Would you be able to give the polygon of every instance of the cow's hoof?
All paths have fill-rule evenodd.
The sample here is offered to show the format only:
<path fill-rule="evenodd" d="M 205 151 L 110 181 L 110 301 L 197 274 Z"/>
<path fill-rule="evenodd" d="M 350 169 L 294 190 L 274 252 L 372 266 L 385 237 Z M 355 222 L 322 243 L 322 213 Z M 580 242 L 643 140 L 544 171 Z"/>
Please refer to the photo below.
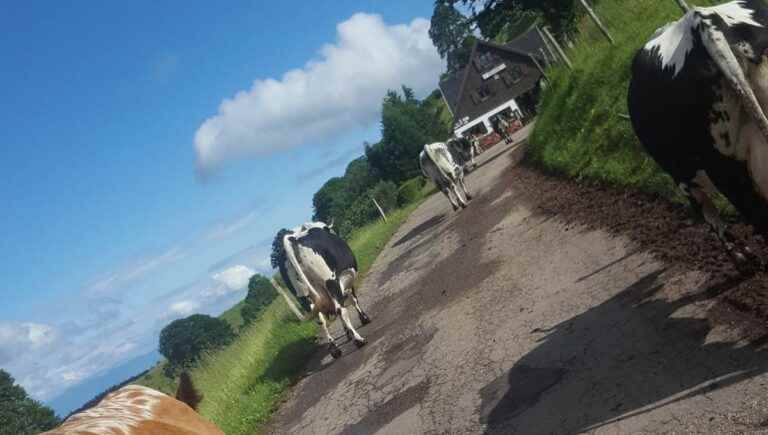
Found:
<path fill-rule="evenodd" d="M 461 208 L 463 209 L 467 207 L 468 205 L 465 203 L 461 203 Z"/>
<path fill-rule="evenodd" d="M 361 324 L 365 325 L 370 323 L 371 321 L 371 319 L 364 313 L 363 313 L 359 315 L 359 319 L 361 323 Z"/>
<path fill-rule="evenodd" d="M 341 350 L 334 344 L 331 344 L 329 347 L 330 354 L 334 359 L 338 359 L 342 354 Z"/>
<path fill-rule="evenodd" d="M 451 206 L 453 207 L 453 211 L 458 211 L 460 207 L 459 207 L 455 205 Z"/>
<path fill-rule="evenodd" d="M 354 340 L 354 344 L 359 348 L 362 348 L 367 343 L 365 339 L 361 340 Z"/>
<path fill-rule="evenodd" d="M 466 195 L 467 200 L 470 201 L 474 198 L 473 197 L 472 195 Z"/>

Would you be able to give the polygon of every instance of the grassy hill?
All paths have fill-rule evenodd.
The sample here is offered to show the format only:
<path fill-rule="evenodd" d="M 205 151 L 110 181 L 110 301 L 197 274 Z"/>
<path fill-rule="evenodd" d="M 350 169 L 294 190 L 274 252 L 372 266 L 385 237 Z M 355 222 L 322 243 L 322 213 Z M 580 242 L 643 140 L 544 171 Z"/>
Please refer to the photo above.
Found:
<path fill-rule="evenodd" d="M 680 200 L 676 187 L 669 176 L 662 172 L 642 148 L 628 121 L 617 115 L 627 113 L 627 93 L 632 58 L 637 49 L 644 45 L 654 31 L 663 24 L 682 16 L 682 11 L 673 0 L 601 0 L 596 9 L 618 43 L 612 47 L 590 21 L 584 21 L 581 26 L 581 35 L 574 48 L 567 51 L 574 64 L 573 72 L 561 67 L 548 71 L 553 84 L 543 93 L 536 127 L 531 137 L 528 158 L 546 168 L 580 179 L 591 179 L 618 185 L 635 187 Z M 688 4 L 711 5 L 720 2 L 697 0 Z"/>

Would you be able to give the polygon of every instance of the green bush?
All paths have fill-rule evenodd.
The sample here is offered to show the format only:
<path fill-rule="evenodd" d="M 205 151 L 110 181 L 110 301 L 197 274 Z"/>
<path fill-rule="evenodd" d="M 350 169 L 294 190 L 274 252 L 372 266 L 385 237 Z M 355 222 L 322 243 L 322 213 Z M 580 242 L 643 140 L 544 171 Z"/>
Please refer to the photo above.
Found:
<path fill-rule="evenodd" d="M 12 376 L 0 368 L 0 435 L 18 435 L 35 434 L 55 428 L 60 422 L 52 410 L 27 396 L 26 392 L 21 386 L 16 385 Z"/>
<path fill-rule="evenodd" d="M 398 199 L 398 188 L 392 181 L 380 181 L 369 191 L 368 195 L 374 198 L 386 213 L 393 210 L 397 207 Z"/>
<path fill-rule="evenodd" d="M 229 323 L 222 319 L 200 314 L 196 314 L 185 318 L 173 321 L 162 330 L 160 334 L 159 351 L 169 362 L 173 368 L 188 366 L 198 360 L 204 352 L 218 349 L 231 343 L 235 339 L 235 334 Z"/>
<path fill-rule="evenodd" d="M 420 176 L 411 179 L 405 182 L 398 188 L 397 195 L 397 204 L 401 207 L 409 204 L 417 200 L 421 197 L 423 188 L 426 180 Z"/>
<path fill-rule="evenodd" d="M 255 274 L 250 278 L 248 288 L 248 293 L 245 299 L 244 304 L 241 310 L 241 315 L 245 325 L 249 325 L 260 317 L 266 307 L 277 297 L 278 293 L 267 278 L 259 274 Z"/>

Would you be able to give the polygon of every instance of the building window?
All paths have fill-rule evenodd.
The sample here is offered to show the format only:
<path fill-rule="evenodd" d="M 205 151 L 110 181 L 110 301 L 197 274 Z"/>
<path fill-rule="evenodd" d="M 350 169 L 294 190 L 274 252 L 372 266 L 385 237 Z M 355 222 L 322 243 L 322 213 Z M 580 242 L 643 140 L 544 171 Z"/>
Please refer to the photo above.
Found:
<path fill-rule="evenodd" d="M 490 52 L 486 52 L 477 56 L 473 59 L 473 63 L 478 72 L 482 73 L 491 69 L 495 67 L 498 62 L 495 58 Z"/>
<path fill-rule="evenodd" d="M 514 65 L 501 75 L 503 81 L 508 88 L 522 80 L 523 74 L 522 68 L 518 65 Z"/>

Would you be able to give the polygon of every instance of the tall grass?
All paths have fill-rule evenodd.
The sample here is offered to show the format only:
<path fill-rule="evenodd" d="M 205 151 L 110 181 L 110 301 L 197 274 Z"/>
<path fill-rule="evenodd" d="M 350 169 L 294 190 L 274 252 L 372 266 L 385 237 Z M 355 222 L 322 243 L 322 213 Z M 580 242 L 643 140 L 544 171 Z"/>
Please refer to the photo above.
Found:
<path fill-rule="evenodd" d="M 277 298 L 265 310 L 261 317 L 251 325 L 243 327 L 234 343 L 217 352 L 205 355 L 190 372 L 196 388 L 204 397 L 199 408 L 200 414 L 211 421 L 229 435 L 258 433 L 262 425 L 274 410 L 286 388 L 297 378 L 308 358 L 314 350 L 317 327 L 314 322 L 298 322 L 288 308 L 283 298 Z M 431 184 L 427 184 L 413 203 L 389 213 L 387 222 L 380 220 L 355 230 L 348 241 L 358 260 L 360 276 L 364 277 L 387 242 L 407 217 L 435 189 Z M 171 395 L 175 393 L 178 381 L 164 375 L 162 363 L 136 382 Z M 239 329 L 242 319 L 239 312 L 242 302 L 220 316 Z"/>
<path fill-rule="evenodd" d="M 635 187 L 679 200 L 679 194 L 671 178 L 645 153 L 633 132 L 629 122 L 617 115 L 627 113 L 627 94 L 632 59 L 635 53 L 658 27 L 681 16 L 682 12 L 674 0 L 600 0 L 597 11 L 615 38 L 617 45 L 611 46 L 591 22 L 585 20 L 580 27 L 581 36 L 573 49 L 567 50 L 574 64 L 573 72 L 561 67 L 550 70 L 551 85 L 543 92 L 537 123 L 530 139 L 528 158 L 546 168 L 580 179 L 591 179 L 618 185 Z M 720 2 L 701 0 L 693 2 L 699 5 L 710 5 Z"/>

